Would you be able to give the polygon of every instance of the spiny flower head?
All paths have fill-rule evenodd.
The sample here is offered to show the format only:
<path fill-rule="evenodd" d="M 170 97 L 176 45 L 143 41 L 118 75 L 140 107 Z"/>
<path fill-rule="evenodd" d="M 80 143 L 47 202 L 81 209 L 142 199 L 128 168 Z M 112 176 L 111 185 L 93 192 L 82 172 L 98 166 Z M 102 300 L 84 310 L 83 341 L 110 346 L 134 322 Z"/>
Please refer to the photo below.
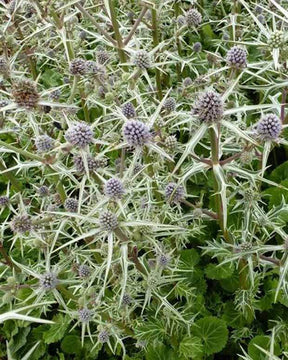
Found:
<path fill-rule="evenodd" d="M 168 136 L 165 140 L 165 145 L 168 149 L 173 150 L 176 148 L 177 144 L 177 139 L 175 135 L 172 135 Z"/>
<path fill-rule="evenodd" d="M 105 64 L 109 61 L 110 57 L 108 52 L 102 49 L 99 49 L 96 53 L 97 61 L 100 62 L 98 63 L 103 65 Z"/>
<path fill-rule="evenodd" d="M 111 231 L 117 228 L 118 226 L 118 221 L 116 215 L 109 211 L 106 211 L 100 214 L 99 221 L 100 225 L 103 229 L 107 231 Z"/>
<path fill-rule="evenodd" d="M 133 61 L 133 62 L 138 68 L 143 69 L 147 69 L 151 67 L 151 60 L 150 56 L 148 52 L 144 50 L 139 50 L 135 55 Z"/>
<path fill-rule="evenodd" d="M 183 83 L 184 87 L 188 87 L 192 85 L 193 83 L 192 79 L 190 77 L 186 77 L 183 81 Z"/>
<path fill-rule="evenodd" d="M 171 112 L 175 110 L 176 108 L 176 102 L 174 98 L 170 97 L 169 97 L 167 98 L 166 98 L 163 104 L 163 108 L 168 112 Z"/>
<path fill-rule="evenodd" d="M 103 65 L 96 63 L 98 62 L 92 61 L 88 61 L 86 62 L 86 66 L 87 72 L 88 72 L 92 74 L 97 75 L 102 81 L 105 79 L 106 73 L 105 69 L 103 66 Z"/>
<path fill-rule="evenodd" d="M 12 87 L 12 95 L 14 100 L 20 108 L 21 107 L 31 109 L 35 108 L 37 106 L 39 99 L 39 95 L 36 88 L 36 84 L 32 81 L 28 79 L 22 79 L 14 83 Z"/>
<path fill-rule="evenodd" d="M 124 188 L 122 183 L 119 179 L 115 178 L 111 178 L 113 179 L 110 179 L 106 182 L 104 192 L 106 196 L 113 198 L 118 198 L 118 199 L 122 198 L 122 197 L 124 193 Z"/>
<path fill-rule="evenodd" d="M 132 303 L 132 299 L 130 295 L 126 293 L 123 295 L 122 302 L 122 304 L 126 306 L 131 304 Z"/>
<path fill-rule="evenodd" d="M 67 198 L 64 203 L 64 206 L 65 210 L 69 211 L 70 212 L 77 212 L 78 208 L 78 204 L 79 204 L 78 200 L 73 198 Z"/>
<path fill-rule="evenodd" d="M 122 106 L 122 112 L 125 117 L 129 119 L 137 117 L 136 116 L 136 112 L 134 107 L 132 103 L 130 102 L 128 102 Z"/>
<path fill-rule="evenodd" d="M 87 69 L 86 65 L 86 61 L 80 58 L 76 58 L 71 61 L 69 68 L 70 73 L 73 75 L 85 75 Z"/>
<path fill-rule="evenodd" d="M 284 33 L 281 31 L 278 30 L 274 32 L 270 35 L 270 37 L 268 41 L 268 46 L 271 50 L 274 49 L 280 48 L 283 45 L 284 41 Z"/>
<path fill-rule="evenodd" d="M 90 126 L 82 122 L 80 122 L 75 125 L 72 126 L 66 131 L 65 136 L 66 140 L 73 145 L 78 147 L 83 148 L 89 144 L 93 141 L 93 132 Z"/>
<path fill-rule="evenodd" d="M 83 278 L 87 278 L 89 275 L 90 277 L 91 271 L 88 265 L 83 264 L 78 267 L 78 273 L 79 277 Z"/>
<path fill-rule="evenodd" d="M 27 215 L 16 215 L 18 216 L 14 216 L 11 222 L 10 226 L 13 232 L 16 233 L 22 233 L 29 232 L 32 228 L 32 222 L 29 216 Z"/>
<path fill-rule="evenodd" d="M 247 65 L 247 54 L 246 50 L 238 46 L 233 46 L 227 53 L 226 59 L 227 63 L 229 66 L 237 69 L 241 69 L 246 67 Z"/>
<path fill-rule="evenodd" d="M 3 195 L 4 196 L 0 196 L 0 207 L 4 207 L 8 205 L 9 203 L 9 198 L 7 196 Z"/>
<path fill-rule="evenodd" d="M 257 125 L 257 126 L 256 130 L 258 135 L 261 139 L 265 141 L 274 140 L 278 138 L 282 130 L 282 125 L 281 121 L 276 115 L 271 113 L 266 115 L 261 118 Z"/>
<path fill-rule="evenodd" d="M 107 343 L 109 340 L 109 336 L 110 338 L 109 332 L 107 330 L 103 330 L 99 333 L 98 337 L 98 341 L 103 344 L 103 343 Z"/>
<path fill-rule="evenodd" d="M 41 197 L 45 197 L 49 195 L 49 188 L 46 186 L 44 185 L 38 188 L 38 192 Z"/>
<path fill-rule="evenodd" d="M 74 155 L 73 159 L 74 165 L 77 171 L 81 173 L 85 172 L 85 167 L 83 157 L 80 155 Z M 99 166 L 99 162 L 91 156 L 89 154 L 86 159 L 87 161 L 88 170 L 92 172 L 93 171 L 97 170 L 97 169 Z"/>
<path fill-rule="evenodd" d="M 86 323 L 90 321 L 92 317 L 92 311 L 90 309 L 86 308 L 83 308 L 78 311 L 79 319 L 81 322 Z"/>
<path fill-rule="evenodd" d="M 59 281 L 55 273 L 50 272 L 44 273 L 46 274 L 41 275 L 39 282 L 42 289 L 47 290 L 52 290 L 56 288 L 56 287 L 59 283 Z"/>
<path fill-rule="evenodd" d="M 211 123 L 220 121 L 222 119 L 224 111 L 224 107 L 222 99 L 220 95 L 214 91 L 206 91 L 199 96 L 194 105 L 193 110 L 193 114 L 197 115 L 201 122 Z"/>
<path fill-rule="evenodd" d="M 170 261 L 170 257 L 169 256 L 164 254 L 160 254 L 157 260 L 158 264 L 162 267 L 166 267 L 168 265 Z"/>
<path fill-rule="evenodd" d="M 196 52 L 200 52 L 202 50 L 202 46 L 201 42 L 197 42 L 195 43 L 194 43 L 193 47 L 193 51 Z"/>
<path fill-rule="evenodd" d="M 193 8 L 186 12 L 186 24 L 190 27 L 197 27 L 201 24 L 202 20 L 202 16 L 200 12 L 196 9 Z"/>
<path fill-rule="evenodd" d="M 35 141 L 35 145 L 39 153 L 47 152 L 53 148 L 54 144 L 54 140 L 49 136 L 45 134 L 46 135 L 41 135 L 36 138 Z"/>
<path fill-rule="evenodd" d="M 185 190 L 184 192 L 184 188 L 182 185 L 178 185 L 175 183 L 171 182 L 166 186 L 165 191 L 165 197 L 168 202 L 172 204 L 174 203 L 175 204 L 180 203 L 184 198 Z"/>
<path fill-rule="evenodd" d="M 126 141 L 130 146 L 142 146 L 146 144 L 147 144 L 150 139 L 151 135 L 147 126 L 142 122 L 135 120 L 130 120 L 125 123 L 123 129 L 123 134 Z"/>

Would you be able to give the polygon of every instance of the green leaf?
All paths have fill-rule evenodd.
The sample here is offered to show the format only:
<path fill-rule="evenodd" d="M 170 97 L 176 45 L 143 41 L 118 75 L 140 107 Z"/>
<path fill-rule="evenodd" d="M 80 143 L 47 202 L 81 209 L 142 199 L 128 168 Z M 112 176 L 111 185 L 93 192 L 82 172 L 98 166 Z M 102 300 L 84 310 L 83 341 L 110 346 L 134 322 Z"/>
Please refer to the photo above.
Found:
<path fill-rule="evenodd" d="M 64 353 L 69 354 L 79 354 L 81 351 L 82 346 L 81 345 L 81 341 L 78 335 L 67 335 L 63 340 L 61 343 L 61 348 Z"/>
<path fill-rule="evenodd" d="M 212 316 L 208 316 L 203 318 L 199 320 L 193 325 L 191 330 L 192 334 L 202 339 L 203 345 L 203 350 L 206 355 L 210 355 L 221 351 L 225 346 L 227 342 L 228 338 L 228 332 L 225 321 Z"/>
<path fill-rule="evenodd" d="M 180 260 L 184 263 L 191 267 L 190 268 L 198 264 L 200 260 L 200 257 L 198 253 L 195 249 L 186 249 L 188 250 L 184 250 L 180 251 Z"/>
<path fill-rule="evenodd" d="M 184 337 L 179 346 L 179 351 L 180 355 L 187 359 L 191 358 L 192 359 L 199 357 L 203 355 L 203 346 L 202 342 L 200 338 L 195 336 L 188 336 L 188 335 Z"/>
<path fill-rule="evenodd" d="M 19 330 L 17 334 L 10 340 L 8 345 L 9 349 L 12 354 L 16 353 L 20 348 L 26 344 L 26 339 L 30 331 L 30 327 L 27 327 L 23 328 L 19 328 Z"/>
<path fill-rule="evenodd" d="M 220 265 L 209 263 L 205 270 L 206 277 L 210 279 L 217 280 L 228 278 L 233 275 L 234 270 L 233 266 L 231 264 L 227 263 L 220 266 L 218 266 Z"/>
<path fill-rule="evenodd" d="M 254 360 L 266 360 L 267 356 L 258 348 L 254 345 L 257 345 L 262 348 L 268 351 L 269 351 L 270 345 L 270 338 L 271 337 L 267 336 L 258 335 L 253 338 L 248 345 L 248 353 L 250 357 Z M 274 355 L 279 355 L 281 352 L 279 345 L 280 344 L 274 343 Z"/>
<path fill-rule="evenodd" d="M 53 317 L 54 324 L 50 326 L 49 330 L 44 333 L 43 338 L 46 344 L 49 344 L 61 340 L 65 333 L 68 327 L 70 322 L 69 318 L 61 314 L 57 314 L 57 315 Z"/>
<path fill-rule="evenodd" d="M 166 347 L 163 343 L 159 343 L 155 346 L 148 347 L 147 351 L 145 355 L 145 359 L 148 360 L 174 360 L 178 358 L 177 354 L 173 351 L 173 349 Z"/>

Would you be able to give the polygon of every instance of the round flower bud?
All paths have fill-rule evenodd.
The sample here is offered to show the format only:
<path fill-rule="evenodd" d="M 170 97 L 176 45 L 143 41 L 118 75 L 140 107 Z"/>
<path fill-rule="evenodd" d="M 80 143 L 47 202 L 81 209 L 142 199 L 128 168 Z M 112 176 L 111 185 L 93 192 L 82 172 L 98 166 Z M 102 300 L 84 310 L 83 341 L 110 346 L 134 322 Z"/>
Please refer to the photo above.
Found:
<path fill-rule="evenodd" d="M 147 126 L 142 122 L 135 120 L 130 120 L 132 121 L 127 121 L 124 125 L 123 130 L 123 134 L 126 141 L 130 146 L 142 146 L 146 144 L 147 144 L 150 139 L 151 135 Z"/>
<path fill-rule="evenodd" d="M 53 101 L 58 101 L 61 95 L 61 91 L 60 89 L 56 89 L 52 91 L 49 95 L 49 99 Z"/>
<path fill-rule="evenodd" d="M 282 31 L 276 30 L 278 31 L 273 32 L 270 37 L 268 41 L 268 46 L 271 50 L 280 48 L 283 45 L 284 41 L 284 33 Z"/>
<path fill-rule="evenodd" d="M 0 58 L 0 74 L 5 75 L 9 72 L 9 65 L 6 59 L 7 58 L 1 57 Z"/>
<path fill-rule="evenodd" d="M 202 50 L 202 44 L 199 42 L 195 42 L 197 43 L 194 43 L 193 47 L 193 51 L 198 53 L 199 52 Z"/>
<path fill-rule="evenodd" d="M 217 93 L 213 91 L 209 91 L 202 93 L 196 101 L 193 110 L 193 114 L 197 115 L 200 121 L 208 123 L 217 122 L 221 120 L 223 116 L 224 110 L 223 102 L 221 96 Z"/>
<path fill-rule="evenodd" d="M 170 135 L 172 136 L 168 136 L 165 140 L 165 145 L 168 149 L 173 150 L 176 148 L 177 144 L 177 139 L 175 135 Z"/>
<path fill-rule="evenodd" d="M 104 330 L 100 332 L 98 336 L 98 341 L 103 344 L 103 343 L 107 343 L 109 340 L 110 335 L 109 334 L 106 330 Z"/>
<path fill-rule="evenodd" d="M 45 197 L 49 195 L 49 188 L 46 186 L 42 186 L 38 188 L 38 192 L 41 197 Z"/>
<path fill-rule="evenodd" d="M 107 212 L 104 212 L 100 215 L 99 220 L 100 225 L 103 229 L 107 231 L 111 231 L 117 228 L 118 226 L 118 221 L 116 215 L 109 211 L 105 211 Z"/>
<path fill-rule="evenodd" d="M 186 14 L 186 24 L 190 27 L 197 27 L 201 24 L 202 20 L 202 16 L 200 12 L 198 10 L 194 9 L 190 9 Z"/>
<path fill-rule="evenodd" d="M 14 216 L 11 222 L 10 226 L 13 232 L 16 233 L 22 233 L 29 232 L 32 228 L 32 222 L 29 216 L 27 215 L 21 215 L 17 216 Z"/>
<path fill-rule="evenodd" d="M 118 199 L 122 198 L 123 194 L 124 194 L 124 190 L 122 182 L 119 179 L 113 178 L 111 179 L 110 179 L 106 182 L 104 191 L 105 195 L 111 198 L 118 198 Z"/>
<path fill-rule="evenodd" d="M 136 163 L 133 169 L 133 174 L 135 175 L 139 173 L 143 168 L 143 165 L 139 163 Z"/>
<path fill-rule="evenodd" d="M 175 204 L 180 203 L 184 198 L 184 193 L 185 195 L 184 188 L 182 185 L 177 185 L 176 183 L 172 183 L 172 182 L 168 184 L 165 189 L 165 195 L 166 201 L 172 204 L 174 203 Z"/>
<path fill-rule="evenodd" d="M 40 277 L 40 281 L 39 282 L 42 289 L 47 290 L 51 290 L 55 289 L 58 284 L 59 284 L 59 281 L 56 275 L 56 274 L 48 272 L 49 273 L 46 273 Z"/>
<path fill-rule="evenodd" d="M 108 158 L 106 157 L 102 157 L 104 158 L 97 159 L 97 163 L 99 168 L 103 168 L 107 166 L 108 164 Z"/>
<path fill-rule="evenodd" d="M 135 118 L 136 116 L 136 112 L 134 107 L 132 103 L 130 102 L 127 103 L 122 106 L 122 112 L 125 117 L 129 119 L 131 118 Z"/>
<path fill-rule="evenodd" d="M 73 158 L 74 165 L 76 170 L 81 173 L 83 173 L 85 172 L 85 168 L 84 161 L 81 155 L 75 155 Z M 97 170 L 97 169 L 99 165 L 97 160 L 92 157 L 88 155 L 87 158 L 87 162 L 88 170 L 92 172 Z"/>
<path fill-rule="evenodd" d="M 106 74 L 105 68 L 101 65 L 93 61 L 88 61 L 87 60 L 86 65 L 87 72 L 97 76 L 103 81 L 105 80 Z"/>
<path fill-rule="evenodd" d="M 79 319 L 80 321 L 84 323 L 87 323 L 91 320 L 92 316 L 92 312 L 91 310 L 86 308 L 83 308 L 78 311 Z"/>
<path fill-rule="evenodd" d="M 227 53 L 226 59 L 227 63 L 229 66 L 237 69 L 241 69 L 246 67 L 247 65 L 247 51 L 238 46 L 233 46 Z"/>
<path fill-rule="evenodd" d="M 244 164 L 249 164 L 253 161 L 254 157 L 254 156 L 253 152 L 249 151 L 247 151 L 243 152 L 240 156 L 240 161 Z"/>
<path fill-rule="evenodd" d="M 38 103 L 39 99 L 39 95 L 37 91 L 35 83 L 27 79 L 23 79 L 13 84 L 12 89 L 12 95 L 14 100 L 20 108 L 21 107 L 31 109 L 36 107 Z"/>
<path fill-rule="evenodd" d="M 169 97 L 167 98 L 166 98 L 163 104 L 163 108 L 168 112 L 171 112 L 175 110 L 176 108 L 176 102 L 174 98 L 170 97 Z"/>
<path fill-rule="evenodd" d="M 186 77 L 183 81 L 183 85 L 184 87 L 188 87 L 192 85 L 193 83 L 192 79 L 190 77 Z"/>
<path fill-rule="evenodd" d="M 110 57 L 107 51 L 100 49 L 102 50 L 98 50 L 96 54 L 97 60 L 99 63 L 100 64 L 104 65 L 105 64 L 109 61 Z"/>
<path fill-rule="evenodd" d="M 53 148 L 54 144 L 54 140 L 50 137 L 47 135 L 40 135 L 42 136 L 38 136 L 35 140 L 35 145 L 38 151 L 38 152 L 42 153 L 47 152 Z"/>
<path fill-rule="evenodd" d="M 179 27 L 181 27 L 185 25 L 185 17 L 183 15 L 179 15 L 176 20 Z"/>
<path fill-rule="evenodd" d="M 78 268 L 78 274 L 80 278 L 86 278 L 90 276 L 91 272 L 90 268 L 87 265 L 83 264 L 85 265 L 80 265 Z"/>
<path fill-rule="evenodd" d="M 71 61 L 69 68 L 69 70 L 71 74 L 76 76 L 77 75 L 85 75 L 86 71 L 86 61 L 80 58 L 76 58 Z"/>
<path fill-rule="evenodd" d="M 131 305 L 132 301 L 132 299 L 130 295 L 129 294 L 125 294 L 123 295 L 122 304 L 125 306 Z"/>
<path fill-rule="evenodd" d="M 79 37 L 81 40 L 85 40 L 87 37 L 87 32 L 85 30 L 81 30 L 79 33 Z"/>
<path fill-rule="evenodd" d="M 240 251 L 242 252 L 251 251 L 253 247 L 251 243 L 249 242 L 245 242 L 241 244 L 240 245 Z"/>
<path fill-rule="evenodd" d="M 261 14 L 257 16 L 258 21 L 262 24 L 266 23 L 265 22 L 265 16 L 262 14 Z"/>
<path fill-rule="evenodd" d="M 162 254 L 158 257 L 157 261 L 160 266 L 164 268 L 164 267 L 168 267 L 166 266 L 168 265 L 170 261 L 170 257 L 164 254 Z"/>
<path fill-rule="evenodd" d="M 67 198 L 64 203 L 64 206 L 65 210 L 69 211 L 70 212 L 77 212 L 78 208 L 78 204 L 79 204 L 78 200 L 73 198 Z"/>
<path fill-rule="evenodd" d="M 143 69 L 147 69 L 151 67 L 151 61 L 150 56 L 148 52 L 144 50 L 139 50 L 135 55 L 133 61 L 133 62 L 138 68 Z"/>
<path fill-rule="evenodd" d="M 4 207 L 8 205 L 9 203 L 9 198 L 6 196 L 0 196 L 0 207 Z"/>
<path fill-rule="evenodd" d="M 258 14 L 262 14 L 262 10 L 263 11 L 261 7 L 258 5 L 256 5 L 255 8 L 255 13 Z"/>
<path fill-rule="evenodd" d="M 5 100 L 1 99 L 3 100 L 0 100 L 0 109 L 6 107 L 8 104 L 9 106 L 9 101 Z"/>
<path fill-rule="evenodd" d="M 225 32 L 223 34 L 223 40 L 227 41 L 230 40 L 230 36 L 229 33 Z"/>
<path fill-rule="evenodd" d="M 66 131 L 65 135 L 65 139 L 70 143 L 75 146 L 77 146 L 81 148 L 83 148 L 89 144 L 93 141 L 93 132 L 90 126 L 84 123 L 78 123 L 71 127 Z"/>
<path fill-rule="evenodd" d="M 256 130 L 258 135 L 261 139 L 265 141 L 274 140 L 278 138 L 282 130 L 282 124 L 280 119 L 275 115 L 271 113 L 266 115 L 261 118 L 257 125 L 257 126 Z"/>

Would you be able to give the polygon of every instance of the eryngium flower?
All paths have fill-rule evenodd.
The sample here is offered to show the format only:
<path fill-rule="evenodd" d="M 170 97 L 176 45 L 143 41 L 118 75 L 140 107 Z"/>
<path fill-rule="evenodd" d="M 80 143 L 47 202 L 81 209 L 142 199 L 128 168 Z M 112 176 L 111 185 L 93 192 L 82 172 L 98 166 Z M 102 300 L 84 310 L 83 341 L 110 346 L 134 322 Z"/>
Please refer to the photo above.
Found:
<path fill-rule="evenodd" d="M 73 75 L 83 75 L 85 74 L 87 69 L 86 65 L 86 61 L 80 58 L 76 58 L 71 61 L 69 68 L 70 73 Z"/>
<path fill-rule="evenodd" d="M 41 276 L 39 282 L 41 287 L 45 290 L 51 290 L 55 289 L 59 282 L 58 278 L 57 278 L 56 274 L 48 272 Z"/>
<path fill-rule="evenodd" d="M 109 333 L 105 330 L 104 330 L 100 332 L 98 336 L 98 341 L 103 344 L 104 343 L 108 342 L 109 340 Z"/>
<path fill-rule="evenodd" d="M 47 135 L 40 135 L 42 136 L 38 136 L 35 140 L 35 145 L 38 151 L 39 152 L 44 153 L 42 152 L 47 152 L 52 149 L 54 144 L 54 140 L 50 137 Z"/>
<path fill-rule="evenodd" d="M 170 97 L 169 97 L 167 98 L 166 98 L 163 104 L 163 108 L 168 112 L 171 112 L 175 110 L 176 106 L 176 102 L 174 98 Z"/>
<path fill-rule="evenodd" d="M 177 144 L 177 139 L 175 135 L 170 135 L 172 136 L 168 136 L 165 140 L 165 146 L 171 150 L 174 150 L 176 148 Z"/>
<path fill-rule="evenodd" d="M 122 304 L 125 305 L 130 305 L 132 303 L 132 299 L 130 295 L 129 294 L 125 294 L 123 295 Z"/>
<path fill-rule="evenodd" d="M 89 144 L 93 141 L 93 132 L 90 126 L 84 123 L 79 123 L 71 127 L 66 131 L 65 138 L 68 142 L 75 146 L 77 146 L 81 148 L 83 148 Z"/>
<path fill-rule="evenodd" d="M 280 48 L 284 42 L 284 33 L 282 31 L 276 30 L 278 31 L 273 32 L 270 37 L 268 41 L 268 45 L 271 50 L 274 49 Z"/>
<path fill-rule="evenodd" d="M 233 67 L 239 69 L 245 68 L 247 65 L 247 51 L 242 48 L 238 46 L 233 46 L 227 53 L 226 59 L 227 63 L 230 67 Z"/>
<path fill-rule="evenodd" d="M 4 196 L 0 196 L 0 207 L 4 207 L 8 205 L 9 203 L 9 199 L 8 197 L 3 195 Z"/>
<path fill-rule="evenodd" d="M 105 64 L 109 61 L 110 57 L 107 51 L 103 50 L 98 50 L 96 54 L 97 60 L 99 63 L 100 64 L 104 65 Z"/>
<path fill-rule="evenodd" d="M 146 144 L 150 139 L 151 134 L 150 133 L 148 127 L 142 122 L 135 120 L 130 120 L 132 121 L 127 121 L 124 125 L 123 130 L 123 134 L 126 141 L 130 146 L 142 146 Z"/>
<path fill-rule="evenodd" d="M 78 311 L 79 319 L 82 322 L 86 323 L 90 321 L 92 317 L 92 312 L 91 310 L 86 308 L 83 308 Z"/>
<path fill-rule="evenodd" d="M 216 122 L 220 121 L 222 119 L 224 111 L 223 101 L 220 95 L 214 91 L 208 91 L 201 94 L 196 101 L 193 108 L 193 114 L 198 115 L 200 121 L 209 123 Z"/>
<path fill-rule="evenodd" d="M 21 215 L 17 216 L 14 216 L 11 222 L 10 226 L 13 232 L 16 233 L 24 233 L 30 231 L 32 228 L 32 222 L 29 216 L 27 215 Z"/>
<path fill-rule="evenodd" d="M 1 74 L 5 75 L 9 70 L 9 66 L 7 61 L 4 57 L 0 57 L 0 74 Z"/>
<path fill-rule="evenodd" d="M 78 208 L 78 204 L 79 204 L 77 199 L 71 198 L 67 198 L 64 203 L 64 207 L 67 211 L 72 212 L 77 212 Z"/>
<path fill-rule="evenodd" d="M 84 278 L 88 278 L 86 277 L 90 276 L 91 271 L 89 267 L 88 266 L 84 264 L 85 265 L 80 265 L 78 269 L 78 273 L 79 277 Z"/>
<path fill-rule="evenodd" d="M 81 173 L 85 172 L 84 160 L 83 159 L 81 155 L 75 155 L 73 158 L 74 165 L 77 171 Z M 88 170 L 91 171 L 91 172 L 96 170 L 99 166 L 98 161 L 91 156 L 89 154 L 86 159 L 87 161 Z"/>
<path fill-rule="evenodd" d="M 131 118 L 135 118 L 136 116 L 136 112 L 134 107 L 132 103 L 130 102 L 127 103 L 122 106 L 122 112 L 125 117 L 129 119 Z"/>
<path fill-rule="evenodd" d="M 122 183 L 119 179 L 113 178 L 111 179 L 110 179 L 106 182 L 104 192 L 106 196 L 113 198 L 118 198 L 118 199 L 122 198 L 122 197 L 124 193 L 124 188 Z"/>
<path fill-rule="evenodd" d="M 0 102 L 0 109 L 6 107 L 9 103 L 9 101 L 1 99 Z"/>
<path fill-rule="evenodd" d="M 104 66 L 95 62 L 96 61 L 88 61 L 87 60 L 86 65 L 87 72 L 92 74 L 98 76 L 101 81 L 103 81 L 105 80 L 106 72 Z"/>
<path fill-rule="evenodd" d="M 202 49 L 202 44 L 199 42 L 195 42 L 197 43 L 194 43 L 193 47 L 193 51 L 196 52 L 200 52 Z"/>
<path fill-rule="evenodd" d="M 179 15 L 176 20 L 179 27 L 183 26 L 185 23 L 185 17 L 183 15 Z"/>
<path fill-rule="evenodd" d="M 105 211 L 107 212 L 104 212 L 100 215 L 99 220 L 100 225 L 104 230 L 111 231 L 117 228 L 118 226 L 118 221 L 116 215 L 109 211 Z"/>
<path fill-rule="evenodd" d="M 177 185 L 176 183 L 172 183 L 172 182 L 168 184 L 165 189 L 165 197 L 168 202 L 172 204 L 172 203 L 177 204 L 175 203 L 180 203 L 184 198 L 184 187 L 181 185 Z"/>
<path fill-rule="evenodd" d="M 44 185 L 38 188 L 38 192 L 41 197 L 44 197 L 49 195 L 49 188 L 46 186 Z"/>
<path fill-rule="evenodd" d="M 36 88 L 36 84 L 30 80 L 28 79 L 23 79 L 13 84 L 12 89 L 12 95 L 14 99 L 18 106 L 29 109 L 35 108 L 37 106 L 39 99 L 39 95 Z"/>
<path fill-rule="evenodd" d="M 49 94 L 49 98 L 53 101 L 55 101 L 59 100 L 59 99 L 61 95 L 61 91 L 60 89 L 56 89 L 54 90 Z"/>
<path fill-rule="evenodd" d="M 169 263 L 170 261 L 170 257 L 168 255 L 162 254 L 158 257 L 158 259 L 157 260 L 159 265 L 162 267 L 166 267 Z"/>
<path fill-rule="evenodd" d="M 151 61 L 150 56 L 148 52 L 144 50 L 139 50 L 135 55 L 133 61 L 133 62 L 138 68 L 142 69 L 146 69 L 151 67 Z"/>
<path fill-rule="evenodd" d="M 189 27 L 197 27 L 201 24 L 202 20 L 202 16 L 200 12 L 198 10 L 194 9 L 190 9 L 186 14 L 186 22 Z"/>
<path fill-rule="evenodd" d="M 188 87 L 192 85 L 193 83 L 192 79 L 190 77 L 186 77 L 183 81 L 183 83 L 184 87 Z"/>
<path fill-rule="evenodd" d="M 260 138 L 265 141 L 270 140 L 274 140 L 278 138 L 282 130 L 282 125 L 281 121 L 276 115 L 271 113 L 266 115 L 261 118 L 257 125 L 256 131 Z"/>

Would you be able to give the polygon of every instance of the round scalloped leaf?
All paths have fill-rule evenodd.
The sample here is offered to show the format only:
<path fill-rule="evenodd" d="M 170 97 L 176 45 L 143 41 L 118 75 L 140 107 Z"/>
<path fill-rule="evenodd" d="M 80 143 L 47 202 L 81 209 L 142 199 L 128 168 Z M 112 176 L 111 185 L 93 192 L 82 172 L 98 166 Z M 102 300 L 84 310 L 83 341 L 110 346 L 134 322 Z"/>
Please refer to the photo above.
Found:
<path fill-rule="evenodd" d="M 179 354 L 185 358 L 186 359 L 193 359 L 204 356 L 203 355 L 203 345 L 201 340 L 199 337 L 187 335 L 182 340 L 179 346 Z"/>
<path fill-rule="evenodd" d="M 208 316 L 201 319 L 195 322 L 195 323 L 192 327 L 192 334 L 202 339 L 203 350 L 206 355 L 211 355 L 211 354 L 220 352 L 225 346 L 227 342 L 228 338 L 228 332 L 227 327 L 225 321 L 212 316 Z"/>
<path fill-rule="evenodd" d="M 269 336 L 259 335 L 257 336 L 256 336 L 249 342 L 248 347 L 248 353 L 250 357 L 254 360 L 263 360 L 267 359 L 267 355 L 265 354 L 265 350 L 269 352 L 270 344 L 270 340 L 271 340 Z M 274 343 L 273 355 L 280 355 L 281 351 L 278 343 Z M 261 347 L 264 351 L 260 350 Z"/>

